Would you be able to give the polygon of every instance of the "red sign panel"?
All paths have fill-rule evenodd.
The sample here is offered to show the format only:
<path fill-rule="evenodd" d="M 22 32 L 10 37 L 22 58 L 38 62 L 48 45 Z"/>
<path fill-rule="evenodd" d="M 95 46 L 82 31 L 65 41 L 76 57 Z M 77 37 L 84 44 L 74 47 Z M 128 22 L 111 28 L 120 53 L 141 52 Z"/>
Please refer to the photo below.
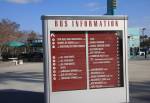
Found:
<path fill-rule="evenodd" d="M 115 33 L 115 32 L 99 32 L 94 33 L 89 33 L 88 38 L 89 52 L 88 50 L 89 58 L 89 85 L 90 89 L 95 89 L 107 87 L 115 87 L 119 86 L 120 82 L 120 78 L 119 76 L 120 70 L 119 55 L 119 39 Z"/>
<path fill-rule="evenodd" d="M 121 86 L 120 79 L 122 79 L 120 76 L 120 53 L 119 42 L 119 38 L 115 32 L 90 32 L 87 34 L 89 38 L 86 38 L 86 34 L 82 33 L 77 33 L 69 32 L 71 33 L 63 32 L 54 32 L 56 33 L 51 33 L 51 65 L 52 71 L 51 69 L 52 81 L 52 91 L 54 92 L 58 91 L 79 90 L 87 89 L 88 86 L 91 89 L 96 89 L 110 87 L 117 87 Z M 88 57 L 85 57 L 87 53 Z M 86 76 L 87 72 L 89 72 L 88 75 L 87 74 Z M 88 43 L 88 46 L 85 44 Z M 86 82 L 89 81 L 89 83 Z M 85 41 L 88 40 L 87 42 Z M 85 67 L 90 67 L 88 68 Z"/>
<path fill-rule="evenodd" d="M 52 32 L 51 37 L 51 53 L 52 77 L 52 90 L 53 92 L 60 91 L 73 90 L 77 90 L 86 89 L 87 88 L 86 63 L 86 54 L 85 39 L 85 35 L 83 34 L 69 34 L 57 33 L 53 34 Z"/>

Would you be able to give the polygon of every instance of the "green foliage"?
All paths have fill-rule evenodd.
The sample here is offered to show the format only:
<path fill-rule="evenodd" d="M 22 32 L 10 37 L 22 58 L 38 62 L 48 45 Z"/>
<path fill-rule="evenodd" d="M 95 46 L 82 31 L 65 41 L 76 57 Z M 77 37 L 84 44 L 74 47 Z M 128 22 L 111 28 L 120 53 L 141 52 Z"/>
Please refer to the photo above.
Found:
<path fill-rule="evenodd" d="M 27 31 L 29 32 L 25 31 L 21 31 L 19 30 L 20 28 L 20 24 L 17 23 L 8 19 L 4 19 L 0 20 L 0 54 L 3 52 L 5 52 L 6 48 L 8 49 L 6 46 L 7 43 L 11 41 L 16 41 L 23 42 L 25 43 L 29 41 L 27 40 L 33 40 L 37 38 L 37 33 L 33 31 Z"/>
<path fill-rule="evenodd" d="M 0 37 L 0 39 L 2 39 L 6 37 L 6 35 L 1 34 Z"/>
<path fill-rule="evenodd" d="M 146 35 L 140 37 L 141 41 L 140 45 L 142 48 L 146 47 L 150 47 L 150 37 L 149 37 Z"/>

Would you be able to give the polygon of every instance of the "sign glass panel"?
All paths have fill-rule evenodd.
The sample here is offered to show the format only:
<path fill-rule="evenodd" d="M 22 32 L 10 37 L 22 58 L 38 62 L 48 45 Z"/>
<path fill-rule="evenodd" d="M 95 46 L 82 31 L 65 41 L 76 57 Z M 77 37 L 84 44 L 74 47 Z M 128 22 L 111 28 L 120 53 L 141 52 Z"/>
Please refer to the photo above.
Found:
<path fill-rule="evenodd" d="M 86 67 L 86 55 L 85 38 L 85 34 L 81 33 L 72 33 L 54 32 L 56 33 L 51 33 L 51 56 L 52 74 L 52 91 L 54 92 L 59 91 L 78 90 L 85 89 L 87 88 Z"/>
<path fill-rule="evenodd" d="M 121 71 L 119 70 L 123 69 L 121 64 L 120 63 L 122 58 L 120 58 L 121 53 L 120 42 L 120 38 L 117 32 L 112 32 L 108 31 L 110 32 L 89 32 L 88 35 L 88 47 L 89 71 L 89 84 L 90 89 L 106 88 L 111 87 L 118 87 L 122 85 L 121 81 L 122 77 L 121 78 L 122 74 Z M 121 75 L 119 74 L 121 73 Z"/>
<path fill-rule="evenodd" d="M 51 43 L 51 63 L 52 91 L 55 92 L 61 91 L 78 90 L 92 89 L 109 88 L 119 87 L 123 86 L 123 67 L 122 63 L 123 59 L 122 46 L 122 36 L 121 32 L 110 31 L 92 32 L 69 32 L 65 31 L 67 32 L 51 32 L 51 37 L 50 35 Z"/>

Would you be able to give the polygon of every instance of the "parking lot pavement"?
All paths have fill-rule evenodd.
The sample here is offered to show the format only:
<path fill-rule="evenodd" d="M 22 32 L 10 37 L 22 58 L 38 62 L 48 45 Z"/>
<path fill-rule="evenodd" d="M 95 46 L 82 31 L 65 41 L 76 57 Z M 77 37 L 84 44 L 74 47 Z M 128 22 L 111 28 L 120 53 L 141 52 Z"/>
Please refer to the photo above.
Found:
<path fill-rule="evenodd" d="M 0 103 L 44 103 L 44 95 L 43 72 L 43 63 L 25 63 L 21 65 L 16 65 L 9 62 L 0 62 Z"/>
<path fill-rule="evenodd" d="M 19 90 L 27 91 L 38 92 L 42 92 L 44 91 L 43 87 L 44 89 L 43 78 L 43 63 L 25 63 L 21 65 L 15 65 L 8 63 L 3 63 L 1 64 L 0 65 L 0 90 L 8 89 Z"/>
<path fill-rule="evenodd" d="M 6 90 L 0 90 L 0 103 L 44 103 L 44 93 L 38 92 L 27 91 L 19 90 L 10 89 Z"/>
<path fill-rule="evenodd" d="M 146 57 L 146 59 L 144 55 L 142 56 L 138 55 L 130 58 L 130 60 L 139 61 L 140 60 L 141 61 L 146 60 L 150 60 L 150 55 L 149 53 Z"/>
<path fill-rule="evenodd" d="M 44 95 L 43 90 L 44 92 L 43 73 L 43 63 L 26 63 L 22 65 L 17 65 L 17 66 L 7 63 L 0 63 L 0 103 L 43 103 L 44 101 Z M 139 59 L 137 60 L 133 60 L 129 61 L 129 75 L 130 87 L 129 85 L 130 91 L 130 103 L 150 103 L 150 60 L 147 60 Z"/>
<path fill-rule="evenodd" d="M 129 79 L 130 83 L 128 84 L 130 84 L 129 89 L 130 87 L 130 103 L 150 103 L 150 60 L 142 60 L 138 59 L 140 60 L 135 60 L 129 61 Z"/>

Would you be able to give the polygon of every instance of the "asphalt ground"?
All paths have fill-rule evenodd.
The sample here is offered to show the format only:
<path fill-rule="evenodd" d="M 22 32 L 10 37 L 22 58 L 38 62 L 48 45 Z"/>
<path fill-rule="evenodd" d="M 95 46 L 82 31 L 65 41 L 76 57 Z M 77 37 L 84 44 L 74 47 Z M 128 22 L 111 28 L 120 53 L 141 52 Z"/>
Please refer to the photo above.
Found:
<path fill-rule="evenodd" d="M 139 59 L 137 60 L 133 60 L 129 61 L 129 81 L 130 97 L 130 102 L 133 103 L 150 103 L 150 60 L 144 60 Z"/>
<path fill-rule="evenodd" d="M 22 65 L 16 65 L 9 62 L 0 62 L 0 103 L 44 103 L 44 93 L 43 74 L 43 63 L 25 63 Z M 145 58 L 141 57 L 140 58 L 132 60 L 129 61 L 129 79 L 130 99 L 130 103 L 150 103 L 150 60 L 145 60 Z"/>
<path fill-rule="evenodd" d="M 27 91 L 42 92 L 44 91 L 43 76 L 43 63 L 27 63 L 20 65 L 16 65 L 11 63 L 5 62 L 1 64 L 0 65 L 0 90 L 8 89 L 19 90 Z"/>
<path fill-rule="evenodd" d="M 8 62 L 1 62 L 0 65 L 0 103 L 44 103 L 44 92 L 43 75 L 43 63 L 27 63 L 20 65 L 15 65 L 14 63 Z"/>

